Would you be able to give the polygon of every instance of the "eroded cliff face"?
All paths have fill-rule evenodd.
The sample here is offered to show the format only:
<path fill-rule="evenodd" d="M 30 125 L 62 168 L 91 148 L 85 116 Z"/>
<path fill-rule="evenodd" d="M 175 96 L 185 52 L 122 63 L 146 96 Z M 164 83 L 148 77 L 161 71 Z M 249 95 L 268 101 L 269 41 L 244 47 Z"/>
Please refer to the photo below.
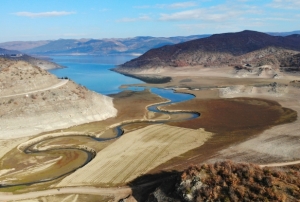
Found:
<path fill-rule="evenodd" d="M 95 121 L 103 120 L 116 115 L 117 111 L 114 107 L 112 98 L 90 91 L 84 87 L 68 80 L 61 80 L 46 71 L 41 69 L 26 62 L 20 61 L 13 61 L 5 59 L 0 59 L 0 128 L 1 132 L 0 139 L 32 135 L 45 131 L 69 127 L 75 125 Z"/>

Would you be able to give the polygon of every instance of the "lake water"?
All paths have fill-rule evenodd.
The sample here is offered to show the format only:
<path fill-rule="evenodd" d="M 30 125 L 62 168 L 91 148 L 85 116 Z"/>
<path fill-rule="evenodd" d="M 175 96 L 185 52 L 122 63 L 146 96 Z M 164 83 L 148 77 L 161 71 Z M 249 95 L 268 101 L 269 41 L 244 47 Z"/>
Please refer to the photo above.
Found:
<path fill-rule="evenodd" d="M 54 74 L 59 77 L 67 77 L 79 84 L 83 85 L 89 89 L 105 95 L 117 93 L 121 91 L 120 86 L 124 84 L 130 84 L 145 83 L 140 80 L 125 76 L 109 70 L 117 65 L 122 64 L 136 57 L 133 56 L 100 56 L 83 55 L 79 56 L 49 56 L 55 62 L 68 68 L 50 70 L 50 72 Z"/>
<path fill-rule="evenodd" d="M 123 90 L 118 87 L 124 84 L 132 84 L 145 83 L 139 80 L 129 77 L 123 75 L 109 70 L 117 65 L 122 64 L 134 58 L 134 56 L 126 56 L 122 55 L 112 56 L 96 56 L 85 55 L 81 56 L 50 56 L 55 62 L 68 68 L 50 70 L 50 72 L 54 74 L 59 77 L 67 77 L 91 90 L 95 91 L 99 93 L 107 95 L 117 93 Z M 172 103 L 178 102 L 191 99 L 195 96 L 189 95 L 191 94 L 174 93 L 173 90 L 160 89 L 156 88 L 151 88 L 152 92 L 159 95 L 172 101 Z M 144 88 L 134 87 L 128 88 L 128 89 L 136 91 L 145 89 Z M 150 108 L 150 110 L 155 110 L 154 108 Z"/>
<path fill-rule="evenodd" d="M 119 64 L 121 64 L 133 58 L 129 56 L 51 56 L 55 62 L 68 68 L 51 70 L 49 71 L 59 77 L 67 77 L 88 88 L 102 94 L 111 94 L 123 91 L 118 87 L 124 84 L 143 83 L 142 81 L 113 72 L 109 70 Z M 148 107 L 149 110 L 159 113 L 165 113 L 172 114 L 177 113 L 190 114 L 190 118 L 183 119 L 186 120 L 197 118 L 200 114 L 191 112 L 163 112 L 157 109 L 157 106 L 161 106 L 167 104 L 174 103 L 191 99 L 195 96 L 189 94 L 179 93 L 175 93 L 170 89 L 151 88 L 152 92 L 170 100 L 170 103 L 158 104 Z M 122 127 L 126 125 L 143 122 L 145 123 L 160 124 L 170 122 L 170 120 L 159 120 L 155 122 L 147 120 L 139 121 L 130 123 L 126 123 L 115 127 L 116 137 L 122 136 L 123 132 Z M 41 179 L 22 184 L 14 184 L 11 186 L 26 185 L 54 180 L 67 174 L 68 172 L 72 172 L 79 168 L 75 167 L 72 171 L 63 172 L 56 176 L 44 179 L 41 174 Z M 83 166 L 91 161 L 95 154 L 81 149 L 81 152 L 86 152 L 88 157 L 83 165 L 78 166 Z M 131 87 L 130 90 L 142 90 L 145 88 L 137 87 Z M 97 141 L 105 141 L 109 139 L 97 138 L 93 139 Z M 32 153 L 30 152 L 29 147 L 24 151 L 28 154 Z M 34 151 L 34 155 L 38 155 L 40 151 Z M 47 150 L 41 152 L 43 153 L 47 152 Z M 179 120 L 171 120 L 175 122 Z M 54 138 L 60 138 L 59 136 Z M 39 144 L 40 142 L 35 143 Z"/>

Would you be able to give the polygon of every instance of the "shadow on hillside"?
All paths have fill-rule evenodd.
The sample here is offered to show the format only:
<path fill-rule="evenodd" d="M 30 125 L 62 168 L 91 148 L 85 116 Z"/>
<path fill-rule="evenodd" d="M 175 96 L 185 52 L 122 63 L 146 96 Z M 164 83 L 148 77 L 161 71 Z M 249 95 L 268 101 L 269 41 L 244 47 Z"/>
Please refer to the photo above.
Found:
<path fill-rule="evenodd" d="M 174 185 L 180 176 L 181 176 L 182 172 L 174 171 L 162 171 L 161 173 L 151 174 L 147 174 L 139 177 L 135 179 L 129 183 L 128 184 L 132 189 L 132 196 L 138 201 L 147 201 L 147 198 L 148 200 L 150 194 L 156 190 L 156 188 L 160 187 L 163 192 L 167 194 L 171 192 L 173 192 Z"/>

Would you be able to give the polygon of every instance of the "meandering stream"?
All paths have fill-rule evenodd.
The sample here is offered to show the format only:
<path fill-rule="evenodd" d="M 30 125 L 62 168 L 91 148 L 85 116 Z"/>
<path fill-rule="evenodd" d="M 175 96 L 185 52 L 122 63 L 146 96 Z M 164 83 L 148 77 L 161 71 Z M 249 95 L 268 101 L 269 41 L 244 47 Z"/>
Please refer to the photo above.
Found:
<path fill-rule="evenodd" d="M 1 183 L 0 187 L 6 187 L 22 185 L 28 185 L 43 182 L 51 181 L 59 178 L 69 174 L 73 172 L 79 168 L 84 166 L 92 160 L 95 156 L 96 152 L 86 148 L 67 145 L 61 145 L 61 147 L 55 146 L 45 146 L 52 141 L 64 137 L 63 135 L 58 137 L 51 137 L 44 139 L 40 141 L 36 141 L 30 144 L 23 148 L 23 152 L 29 155 L 47 155 L 47 152 L 61 152 L 64 157 L 62 158 L 67 158 L 68 154 L 77 150 L 77 153 L 86 153 L 84 154 L 80 154 L 86 156 L 86 159 L 76 162 L 77 165 L 67 169 L 62 169 L 62 172 L 57 172 L 50 177 L 48 175 L 46 179 L 42 174 L 40 179 L 35 178 L 31 182 L 31 180 L 20 183 L 16 182 L 17 183 Z M 123 135 L 124 133 L 123 127 L 132 124 L 141 123 L 160 124 L 172 121 L 179 121 L 193 119 L 199 117 L 200 114 L 195 112 L 183 112 L 185 111 L 175 112 L 161 111 L 158 107 L 175 103 L 180 102 L 186 101 L 194 98 L 194 96 L 190 94 L 176 93 L 173 90 L 167 89 L 150 88 L 152 92 L 160 96 L 169 100 L 168 102 L 156 104 L 149 106 L 148 110 L 153 112 L 171 115 L 174 114 L 187 114 L 188 118 L 183 119 L 169 120 L 148 121 L 148 120 L 132 122 L 118 125 L 114 128 L 115 134 L 115 138 L 108 138 L 84 137 L 86 138 L 90 138 L 97 142 L 105 141 L 117 138 Z M 83 137 L 83 135 L 73 135 L 78 136 Z"/>
<path fill-rule="evenodd" d="M 42 169 L 34 167 L 38 172 L 36 175 L 23 179 L 16 177 L 13 173 L 7 177 L 4 175 L 4 180 L 0 182 L 0 187 L 7 187 L 21 185 L 28 185 L 43 182 L 51 181 L 65 176 L 90 162 L 95 157 L 96 152 L 89 148 L 85 148 L 74 145 L 65 144 L 67 137 L 75 138 L 83 142 L 94 141 L 107 141 L 122 136 L 124 132 L 123 127 L 127 126 L 131 124 L 141 123 L 160 124 L 172 121 L 179 121 L 196 118 L 200 114 L 192 112 L 170 112 L 158 110 L 158 107 L 188 100 L 195 98 L 192 94 L 176 93 L 170 89 L 150 88 L 153 93 L 169 100 L 168 102 L 156 104 L 148 107 L 148 110 L 157 113 L 172 115 L 173 114 L 186 114 L 188 118 L 177 120 L 179 119 L 150 121 L 139 121 L 121 124 L 112 129 L 115 133 L 115 137 L 111 138 L 99 138 L 76 134 L 69 136 L 48 137 L 28 144 L 21 149 L 24 153 L 24 158 L 28 158 L 32 159 L 37 158 L 55 159 L 60 158 L 59 161 L 63 166 L 58 165 L 54 166 L 49 165 L 44 173 Z M 142 81 L 119 74 L 109 70 L 112 68 L 133 58 L 132 56 L 51 56 L 55 62 L 68 68 L 51 70 L 50 72 L 59 77 L 67 77 L 84 86 L 99 93 L 107 95 L 120 92 L 125 89 L 119 89 L 119 86 L 126 84 L 139 83 L 143 83 Z M 29 169 L 25 169 L 17 172 L 25 177 Z M 143 90 L 143 88 L 133 87 L 127 89 L 135 91 Z M 44 167 L 46 163 L 42 163 L 40 167 Z M 65 167 L 64 163 L 67 163 Z"/>

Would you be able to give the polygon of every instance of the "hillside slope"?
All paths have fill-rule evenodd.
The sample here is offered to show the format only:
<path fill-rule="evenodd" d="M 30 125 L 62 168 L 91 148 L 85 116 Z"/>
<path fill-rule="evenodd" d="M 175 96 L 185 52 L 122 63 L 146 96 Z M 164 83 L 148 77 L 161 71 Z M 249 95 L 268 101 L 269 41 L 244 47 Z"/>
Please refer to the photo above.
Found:
<path fill-rule="evenodd" d="M 117 111 L 113 105 L 112 98 L 98 94 L 88 90 L 84 87 L 78 85 L 71 81 L 65 80 L 60 80 L 46 71 L 38 67 L 23 61 L 16 61 L 0 58 L 0 127 L 1 133 L 0 138 L 9 138 L 32 135 L 45 131 L 68 127 L 74 125 L 94 121 L 102 120 L 116 115 Z"/>
<path fill-rule="evenodd" d="M 230 201 L 234 202 L 245 201 L 298 201 L 300 196 L 299 187 L 300 183 L 299 178 L 299 165 L 279 169 L 263 168 L 253 164 L 235 163 L 228 161 L 223 162 L 218 162 L 214 164 L 205 164 L 200 167 L 195 166 L 191 166 L 182 173 L 181 176 L 178 175 L 177 179 L 165 181 L 152 193 L 148 197 L 147 202 L 178 201 L 188 202 L 205 201 Z"/>
<path fill-rule="evenodd" d="M 174 45 L 166 46 L 159 48 L 150 50 L 141 56 L 117 67 L 116 71 L 123 72 L 131 72 L 160 67 L 172 67 L 195 66 L 213 67 L 216 66 L 227 66 L 244 65 L 249 63 L 253 66 L 268 65 L 273 65 L 280 66 L 282 60 L 300 52 L 300 35 L 292 35 L 284 37 L 278 36 L 271 36 L 267 34 L 253 31 L 246 31 L 234 33 L 217 34 L 207 38 L 199 39 L 194 40 Z"/>
<path fill-rule="evenodd" d="M 24 54 L 18 51 L 13 50 L 9 50 L 1 48 L 0 49 L 0 58 L 4 58 L 17 61 L 22 60 L 27 62 L 34 66 L 38 66 L 43 69 L 49 69 L 62 68 L 64 67 L 60 65 L 50 61 L 37 58 Z"/>
<path fill-rule="evenodd" d="M 44 40 L 40 41 L 12 41 L 0 43 L 0 47 L 8 50 L 12 50 L 23 51 L 23 50 L 35 48 L 46 44 L 50 42 L 50 40 Z"/>

